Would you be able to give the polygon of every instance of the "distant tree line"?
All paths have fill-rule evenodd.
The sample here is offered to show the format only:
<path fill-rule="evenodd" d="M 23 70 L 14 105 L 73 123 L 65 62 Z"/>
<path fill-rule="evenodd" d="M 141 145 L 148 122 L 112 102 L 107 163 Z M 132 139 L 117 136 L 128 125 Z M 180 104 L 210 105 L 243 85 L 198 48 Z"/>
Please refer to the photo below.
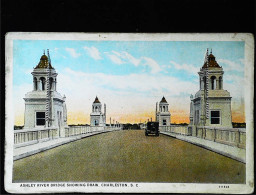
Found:
<path fill-rule="evenodd" d="M 129 130 L 128 129 L 134 130 L 141 129 L 139 124 L 134 124 L 126 123 L 128 124 L 123 124 L 123 129 Z"/>
<path fill-rule="evenodd" d="M 233 129 L 234 128 L 246 128 L 246 123 L 238 123 L 232 122 Z"/>
<path fill-rule="evenodd" d="M 18 130 L 23 129 L 24 126 L 18 126 L 14 125 L 14 130 Z"/>
<path fill-rule="evenodd" d="M 177 123 L 171 123 L 171 125 L 177 125 L 184 126 L 188 126 L 188 124 L 186 123 L 181 123 L 175 124 Z"/>
<path fill-rule="evenodd" d="M 91 126 L 87 124 L 70 124 L 72 125 L 67 125 L 70 126 Z"/>

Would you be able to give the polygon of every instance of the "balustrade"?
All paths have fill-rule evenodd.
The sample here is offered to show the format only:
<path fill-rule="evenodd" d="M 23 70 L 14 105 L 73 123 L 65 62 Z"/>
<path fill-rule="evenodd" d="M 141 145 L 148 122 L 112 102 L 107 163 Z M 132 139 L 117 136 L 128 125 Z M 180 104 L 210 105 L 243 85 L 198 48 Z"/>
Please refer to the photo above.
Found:
<path fill-rule="evenodd" d="M 234 146 L 241 148 L 245 148 L 246 146 L 246 133 L 245 129 L 241 128 L 229 128 L 213 127 L 201 126 L 197 126 L 195 129 L 195 134 L 193 134 L 194 136 L 199 138 L 208 140 L 224 144 Z M 176 125 L 173 125 L 169 126 L 160 126 L 159 128 L 160 132 L 168 132 L 177 134 L 182 135 L 188 135 L 186 136 L 192 135 L 192 127 Z"/>
<path fill-rule="evenodd" d="M 34 128 L 36 129 L 30 129 L 14 130 L 14 141 L 15 147 L 19 147 L 21 146 L 28 145 L 36 143 L 43 141 L 45 141 L 59 137 L 57 128 L 48 128 L 38 129 Z M 65 127 L 65 137 L 75 136 L 92 133 L 99 132 L 109 131 L 120 130 L 123 128 L 115 126 L 109 127 L 110 126 L 102 127 L 81 126 L 68 126 L 70 127 Z"/>
<path fill-rule="evenodd" d="M 95 126 L 84 126 L 80 125 L 78 126 L 69 126 L 69 128 L 66 128 L 65 131 L 65 137 L 69 137 L 72 136 L 85 134 L 92 133 L 101 132 L 117 130 L 121 130 L 121 125 L 120 127 L 112 126 L 99 127 Z"/>
<path fill-rule="evenodd" d="M 227 128 L 201 127 L 197 127 L 196 130 L 197 133 L 196 136 L 197 137 L 220 143 L 228 145 L 236 146 L 240 148 L 245 148 L 246 144 L 246 133 L 245 129 L 239 128 Z"/>
<path fill-rule="evenodd" d="M 26 144 L 35 143 L 48 139 L 52 139 L 56 137 L 57 137 L 57 129 L 47 128 L 43 128 L 45 129 L 32 129 L 14 130 L 14 142 L 15 146 L 23 145 Z"/>

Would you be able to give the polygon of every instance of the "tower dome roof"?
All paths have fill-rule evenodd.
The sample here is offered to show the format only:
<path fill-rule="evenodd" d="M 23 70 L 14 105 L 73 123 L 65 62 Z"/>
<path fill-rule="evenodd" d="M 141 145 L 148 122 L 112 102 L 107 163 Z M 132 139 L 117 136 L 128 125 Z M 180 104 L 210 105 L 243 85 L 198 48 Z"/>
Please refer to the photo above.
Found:
<path fill-rule="evenodd" d="M 167 103 L 167 102 L 164 96 L 163 95 L 162 101 L 161 99 L 160 103 Z"/>
<path fill-rule="evenodd" d="M 209 56 L 208 54 L 206 61 L 205 60 L 204 64 L 202 68 L 213 67 L 221 68 L 215 59 L 215 57 L 211 52 Z"/>
<path fill-rule="evenodd" d="M 38 68 L 44 69 L 48 68 L 48 64 L 49 64 L 49 68 L 52 69 L 54 69 L 49 61 L 48 57 L 44 54 L 43 54 L 40 59 L 39 63 L 38 64 L 35 68 L 36 69 L 40 69 Z"/>
<path fill-rule="evenodd" d="M 100 103 L 100 102 L 97 96 L 96 97 L 93 103 Z"/>

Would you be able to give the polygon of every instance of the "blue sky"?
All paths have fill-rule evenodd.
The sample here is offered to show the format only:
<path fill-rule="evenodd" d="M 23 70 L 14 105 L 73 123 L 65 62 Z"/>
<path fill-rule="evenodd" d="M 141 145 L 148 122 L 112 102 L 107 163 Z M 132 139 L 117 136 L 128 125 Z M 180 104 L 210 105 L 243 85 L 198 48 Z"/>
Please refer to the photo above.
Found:
<path fill-rule="evenodd" d="M 132 107 L 138 107 L 146 112 L 146 108 L 164 95 L 169 99 L 171 105 L 175 105 L 175 98 L 185 100 L 184 107 L 180 108 L 186 111 L 189 104 L 189 94 L 195 94 L 199 87 L 198 82 L 198 72 L 203 64 L 206 48 L 211 48 L 215 56 L 217 61 L 223 68 L 225 72 L 224 77 L 224 88 L 231 92 L 232 99 L 241 99 L 243 95 L 242 87 L 236 87 L 243 80 L 244 70 L 244 42 L 235 41 L 229 42 L 187 41 L 77 41 L 71 41 L 63 40 L 59 41 L 47 40 L 14 40 L 13 65 L 13 84 L 16 91 L 14 94 L 14 101 L 18 104 L 24 104 L 22 97 L 24 97 L 25 93 L 32 90 L 32 77 L 31 72 L 38 63 L 42 54 L 44 49 L 49 49 L 51 58 L 52 64 L 58 73 L 58 90 L 61 94 L 65 93 L 70 111 L 74 110 L 87 110 L 92 100 L 95 95 L 101 95 L 100 99 L 105 99 L 110 104 L 115 103 L 117 98 L 134 97 Z M 82 96 L 90 102 L 85 104 L 81 97 L 76 96 Z M 121 113 L 124 111 L 118 111 L 118 105 L 113 109 L 117 113 Z M 20 107 L 20 112 L 24 111 L 24 107 Z M 124 99 L 120 104 L 126 104 Z M 108 98 L 105 98 L 106 94 L 108 94 Z M 150 99 L 145 100 L 146 96 Z M 145 103 L 144 107 L 140 104 Z"/>

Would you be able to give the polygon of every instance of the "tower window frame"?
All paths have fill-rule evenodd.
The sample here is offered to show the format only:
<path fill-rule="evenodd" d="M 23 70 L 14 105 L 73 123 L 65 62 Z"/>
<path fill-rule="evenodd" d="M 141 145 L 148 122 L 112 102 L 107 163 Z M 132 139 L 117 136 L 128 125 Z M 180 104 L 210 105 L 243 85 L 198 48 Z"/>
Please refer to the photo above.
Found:
<path fill-rule="evenodd" d="M 94 124 L 95 126 L 99 126 L 99 120 L 98 119 L 94 119 Z"/>
<path fill-rule="evenodd" d="M 221 110 L 210 110 L 210 124 L 219 124 L 220 126 L 221 122 Z"/>
<path fill-rule="evenodd" d="M 35 111 L 35 126 L 38 127 L 45 126 L 46 122 L 46 112 L 44 111 Z"/>
<path fill-rule="evenodd" d="M 167 120 L 165 119 L 163 119 L 163 125 L 167 125 Z"/>

